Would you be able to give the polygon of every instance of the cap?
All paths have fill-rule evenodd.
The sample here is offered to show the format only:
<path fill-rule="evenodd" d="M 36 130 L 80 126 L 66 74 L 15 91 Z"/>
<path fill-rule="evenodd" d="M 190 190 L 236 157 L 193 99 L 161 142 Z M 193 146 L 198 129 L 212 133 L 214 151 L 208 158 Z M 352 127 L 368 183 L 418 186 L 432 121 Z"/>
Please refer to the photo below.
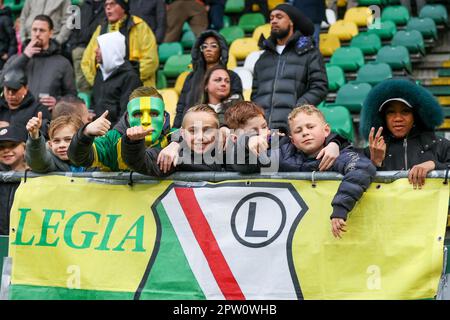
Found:
<path fill-rule="evenodd" d="M 413 107 L 409 102 L 402 98 L 392 98 L 387 100 L 380 106 L 379 111 L 380 113 L 386 105 L 393 101 L 398 101 L 403 103 L 410 108 L 413 109 Z"/>
<path fill-rule="evenodd" d="M 18 68 L 11 68 L 13 69 L 6 70 L 3 76 L 2 86 L 5 87 L 16 90 L 20 89 L 21 87 L 26 85 L 27 83 L 27 78 L 25 73 L 22 69 Z"/>
<path fill-rule="evenodd" d="M 14 142 L 26 142 L 27 140 L 27 131 L 25 127 L 19 126 L 8 126 L 10 127 L 6 127 L 0 128 L 0 143 L 3 142 L 9 141 Z"/>

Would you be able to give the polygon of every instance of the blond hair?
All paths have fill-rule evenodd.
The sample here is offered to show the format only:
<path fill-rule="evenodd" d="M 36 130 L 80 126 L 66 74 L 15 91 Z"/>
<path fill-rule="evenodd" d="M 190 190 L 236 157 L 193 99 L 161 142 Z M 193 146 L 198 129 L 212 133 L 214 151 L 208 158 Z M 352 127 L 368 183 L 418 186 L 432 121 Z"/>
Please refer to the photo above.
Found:
<path fill-rule="evenodd" d="M 312 105 L 305 104 L 305 105 L 298 106 L 290 113 L 288 117 L 288 121 L 292 121 L 301 113 L 308 114 L 306 115 L 311 115 L 315 114 L 326 124 L 327 122 L 322 112 L 316 107 Z"/>
<path fill-rule="evenodd" d="M 132 92 L 129 97 L 129 101 L 131 101 L 134 99 L 144 97 L 153 97 L 163 99 L 162 95 L 159 93 L 157 89 L 153 87 L 152 87 L 143 86 L 139 87 Z"/>
<path fill-rule="evenodd" d="M 64 127 L 71 126 L 77 131 L 81 128 L 84 124 L 80 117 L 71 115 L 73 116 L 61 116 L 51 121 L 48 131 L 49 138 L 52 139 L 56 131 L 57 130 Z"/>
<path fill-rule="evenodd" d="M 204 112 L 209 114 L 213 116 L 215 119 L 217 123 L 217 125 L 218 127 L 220 122 L 218 116 L 218 115 L 213 108 L 206 104 L 199 104 L 188 109 L 183 118 L 182 127 L 184 127 L 186 117 L 190 114 L 193 113 L 200 112 Z"/>

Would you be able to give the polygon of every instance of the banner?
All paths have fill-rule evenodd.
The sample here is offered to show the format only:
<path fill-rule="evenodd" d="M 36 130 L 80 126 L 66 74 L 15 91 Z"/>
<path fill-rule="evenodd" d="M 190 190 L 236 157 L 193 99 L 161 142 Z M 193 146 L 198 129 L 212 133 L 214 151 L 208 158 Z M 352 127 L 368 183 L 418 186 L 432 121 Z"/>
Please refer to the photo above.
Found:
<path fill-rule="evenodd" d="M 449 189 L 442 179 L 428 179 L 423 190 L 414 190 L 405 178 L 389 184 L 373 184 L 349 215 L 346 232 L 341 239 L 335 239 L 331 232 L 330 215 L 332 211 L 331 202 L 339 186 L 340 181 L 319 181 L 313 186 L 309 181 L 277 180 L 230 181 L 216 184 L 163 181 L 150 184 L 119 185 L 103 180 L 62 177 L 43 177 L 29 180 L 18 188 L 11 214 L 10 249 L 13 266 L 9 299 L 206 299 L 221 300 L 268 299 L 419 299 L 432 298 L 436 295 L 443 266 L 443 250 L 448 209 Z"/>

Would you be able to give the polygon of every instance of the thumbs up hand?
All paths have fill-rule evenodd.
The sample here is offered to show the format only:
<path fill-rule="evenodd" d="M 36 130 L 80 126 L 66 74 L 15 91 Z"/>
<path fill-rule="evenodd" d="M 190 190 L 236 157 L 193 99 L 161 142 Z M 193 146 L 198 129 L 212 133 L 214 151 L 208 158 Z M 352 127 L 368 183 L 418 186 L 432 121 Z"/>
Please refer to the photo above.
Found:
<path fill-rule="evenodd" d="M 86 127 L 83 132 L 84 136 L 85 135 L 96 137 L 104 136 L 110 129 L 111 127 L 111 123 L 107 118 L 109 111 L 105 111 L 98 119 L 86 126 Z"/>
<path fill-rule="evenodd" d="M 42 112 L 38 112 L 38 113 L 37 117 L 34 117 L 27 122 L 26 128 L 29 133 L 31 138 L 35 140 L 39 138 L 39 131 L 42 125 Z"/>

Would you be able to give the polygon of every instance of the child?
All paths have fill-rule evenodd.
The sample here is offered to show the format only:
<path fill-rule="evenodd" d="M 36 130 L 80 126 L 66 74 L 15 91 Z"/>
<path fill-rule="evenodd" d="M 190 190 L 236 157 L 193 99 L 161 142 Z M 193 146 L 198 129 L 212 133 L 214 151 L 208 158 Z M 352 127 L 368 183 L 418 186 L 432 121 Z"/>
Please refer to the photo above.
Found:
<path fill-rule="evenodd" d="M 182 138 L 181 147 L 174 161 L 174 165 L 165 171 L 159 168 L 158 157 L 161 149 L 153 148 L 146 149 L 142 139 L 149 133 L 143 127 L 135 127 L 128 129 L 122 140 L 122 155 L 125 162 L 134 170 L 139 173 L 146 175 L 153 175 L 160 176 L 174 172 L 176 169 L 180 171 L 222 171 L 224 168 L 224 155 L 221 148 L 216 147 L 222 143 L 219 140 L 219 121 L 218 116 L 214 109 L 206 105 L 202 104 L 190 108 L 186 113 L 183 119 L 181 131 Z"/>
<path fill-rule="evenodd" d="M 93 122 L 81 128 L 73 138 L 68 151 L 69 158 L 76 166 L 91 167 L 97 167 L 104 171 L 128 171 L 129 167 L 123 160 L 120 150 L 122 137 L 130 127 L 141 126 L 147 127 L 151 134 L 147 135 L 145 139 L 145 146 L 162 148 L 168 145 L 167 144 L 170 132 L 170 116 L 164 109 L 164 103 L 161 96 L 155 88 L 149 87 L 140 87 L 133 91 L 130 96 L 127 111 L 115 127 L 111 130 L 111 122 L 107 119 L 108 110 L 103 115 Z"/>
<path fill-rule="evenodd" d="M 47 148 L 44 136 L 39 132 L 42 125 L 42 114 L 40 111 L 37 116 L 30 119 L 26 127 L 28 131 L 29 135 L 27 142 L 27 150 L 26 159 L 27 163 L 34 172 L 38 173 L 61 172 L 84 172 L 84 168 L 74 166 L 70 161 L 67 154 L 68 148 L 73 137 L 79 129 L 84 125 L 80 118 L 72 116 L 61 116 L 51 121 L 48 132 L 49 137 L 48 148 Z"/>
<path fill-rule="evenodd" d="M 309 105 L 304 105 L 293 110 L 289 116 L 288 121 L 290 133 L 290 142 L 281 145 L 279 150 L 280 171 L 296 172 L 294 171 L 307 172 L 319 171 L 320 163 L 317 157 L 323 150 L 325 145 L 326 139 L 330 136 L 331 130 L 320 110 L 313 106 Z M 346 232 L 345 227 L 348 214 L 367 189 L 376 174 L 376 169 L 369 159 L 354 151 L 352 147 L 347 147 L 341 151 L 335 162 L 329 170 L 341 173 L 345 176 L 332 202 L 333 212 L 331 216 L 332 232 L 335 237 L 341 238 L 342 232 Z M 248 139 L 248 149 L 255 153 L 264 153 L 267 149 L 267 144 L 257 136 L 253 136 Z"/>
<path fill-rule="evenodd" d="M 23 172 L 27 170 L 28 168 L 25 161 L 25 150 L 26 132 L 25 128 L 18 126 L 11 126 L 7 127 L 0 128 L 0 171 L 12 171 Z"/>

